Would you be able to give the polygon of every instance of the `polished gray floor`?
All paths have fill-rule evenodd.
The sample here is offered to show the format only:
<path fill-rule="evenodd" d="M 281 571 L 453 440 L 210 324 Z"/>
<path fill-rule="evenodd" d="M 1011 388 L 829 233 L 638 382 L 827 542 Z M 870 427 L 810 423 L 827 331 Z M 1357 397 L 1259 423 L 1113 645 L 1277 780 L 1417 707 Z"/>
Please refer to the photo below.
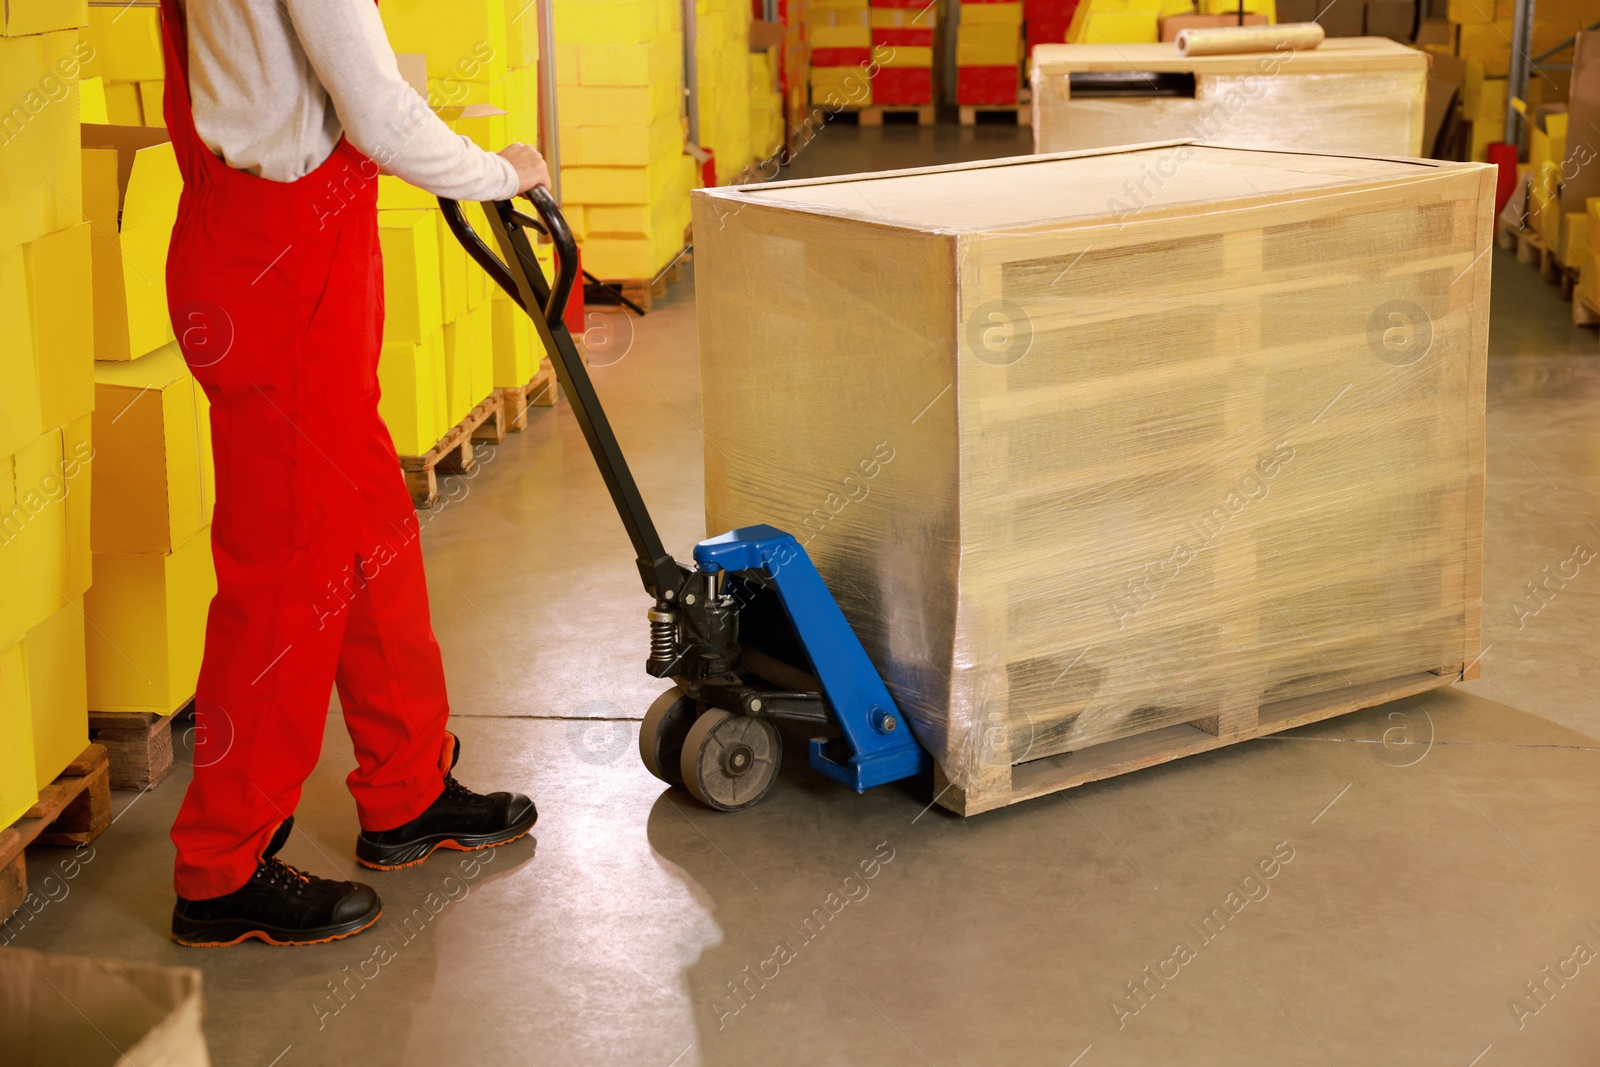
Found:
<path fill-rule="evenodd" d="M 1600 669 L 1600 572 L 1588 565 L 1535 615 L 1514 609 L 1525 584 L 1600 537 L 1600 346 L 1531 269 L 1496 251 L 1490 374 L 1483 679 L 1465 685 L 963 821 L 933 808 L 926 784 L 851 795 L 794 764 L 761 807 L 717 816 L 660 787 L 634 755 L 635 720 L 660 687 L 642 674 L 645 607 L 627 545 L 564 402 L 496 451 L 425 525 L 434 615 L 451 679 L 466 782 L 536 793 L 543 816 L 534 836 L 463 866 L 459 853 L 373 879 L 388 909 L 379 929 L 348 941 L 302 949 L 182 950 L 166 940 L 171 852 L 165 833 L 188 777 L 185 765 L 152 793 L 118 795 L 118 820 L 74 879 L 61 877 L 61 851 L 30 852 L 35 884 L 56 868 L 59 890 L 16 940 L 31 948 L 196 966 L 204 972 L 210 1044 L 217 1064 L 894 1065 L 1578 1065 L 1600 1063 Z M 642 322 L 603 316 L 590 329 L 595 379 L 671 549 L 683 551 L 704 534 L 693 287 L 685 281 Z M 797 170 L 874 169 L 1018 151 L 1026 144 L 1005 128 L 864 131 L 842 126 L 823 131 Z M 353 874 L 354 815 L 341 781 L 353 758 L 335 714 L 286 856 L 322 874 Z"/>

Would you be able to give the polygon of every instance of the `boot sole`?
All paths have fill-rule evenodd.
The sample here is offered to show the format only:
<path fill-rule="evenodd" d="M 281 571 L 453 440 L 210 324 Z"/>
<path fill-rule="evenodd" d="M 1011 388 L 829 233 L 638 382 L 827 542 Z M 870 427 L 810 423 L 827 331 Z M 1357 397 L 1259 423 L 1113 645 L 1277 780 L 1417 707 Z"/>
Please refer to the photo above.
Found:
<path fill-rule="evenodd" d="M 371 918 L 360 920 L 351 928 L 339 927 L 334 932 L 311 938 L 297 938 L 292 932 L 248 923 L 242 920 L 222 920 L 196 925 L 215 928 L 220 932 L 213 935 L 216 939 L 202 940 L 172 932 L 171 936 L 173 941 L 186 947 L 230 947 L 251 939 L 259 940 L 271 945 L 283 947 L 294 947 L 327 943 L 348 938 L 366 930 L 376 923 L 382 914 L 381 908 Z"/>
<path fill-rule="evenodd" d="M 388 871 L 402 869 L 422 863 L 440 848 L 458 851 L 479 851 L 511 843 L 528 835 L 538 820 L 536 816 L 524 827 L 514 828 L 504 836 L 484 835 L 471 835 L 451 836 L 436 840 L 426 839 L 393 848 L 382 860 L 365 858 L 359 855 L 359 841 L 357 860 L 361 865 L 370 869 Z M 417 849 L 423 849 L 420 854 L 413 855 Z"/>

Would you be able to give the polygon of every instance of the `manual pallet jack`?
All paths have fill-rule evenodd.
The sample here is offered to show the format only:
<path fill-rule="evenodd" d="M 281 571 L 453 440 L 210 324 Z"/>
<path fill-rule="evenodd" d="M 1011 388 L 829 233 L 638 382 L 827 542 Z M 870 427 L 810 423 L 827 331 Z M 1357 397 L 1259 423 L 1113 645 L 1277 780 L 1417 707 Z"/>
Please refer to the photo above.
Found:
<path fill-rule="evenodd" d="M 576 242 L 552 195 L 540 186 L 529 196 L 540 218 L 526 216 L 507 200 L 482 205 L 500 253 L 496 254 L 471 227 L 458 202 L 439 199 L 448 225 L 470 255 L 533 320 L 634 548 L 644 588 L 650 596 L 648 674 L 676 683 L 655 700 L 641 724 L 639 747 L 644 764 L 655 777 L 686 790 L 712 808 L 729 811 L 750 807 L 764 797 L 777 777 L 783 747 L 776 720 L 805 724 L 829 735 L 811 738 L 808 755 L 813 769 L 858 790 L 920 774 L 932 765 L 803 547 L 789 534 L 768 525 L 747 526 L 697 543 L 691 568 L 666 553 L 562 316 L 578 271 Z M 554 245 L 557 267 L 554 283 L 546 281 L 533 253 L 527 230 L 546 232 Z"/>

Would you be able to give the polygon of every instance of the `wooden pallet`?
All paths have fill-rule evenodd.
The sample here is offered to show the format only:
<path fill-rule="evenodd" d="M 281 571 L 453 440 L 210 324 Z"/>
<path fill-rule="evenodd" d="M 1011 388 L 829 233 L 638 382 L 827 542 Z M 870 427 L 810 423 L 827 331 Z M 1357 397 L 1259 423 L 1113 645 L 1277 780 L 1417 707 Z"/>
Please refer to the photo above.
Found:
<path fill-rule="evenodd" d="M 152 713 L 89 713 L 89 739 L 105 748 L 108 756 L 111 789 L 141 791 L 157 784 L 171 773 L 174 761 L 171 728 L 173 718 L 191 706 L 192 702 L 175 712 L 164 715 Z"/>
<path fill-rule="evenodd" d="M 0 916 L 9 917 L 22 905 L 27 895 L 25 850 L 29 845 L 36 844 L 71 847 L 92 842 L 111 824 L 111 811 L 108 756 L 104 745 L 92 744 L 40 793 L 38 801 L 12 826 L 0 831 Z"/>
<path fill-rule="evenodd" d="M 936 105 L 867 105 L 860 107 L 848 107 L 841 109 L 843 113 L 855 113 L 859 125 L 863 127 L 882 127 L 885 123 L 885 115 L 913 115 L 917 126 L 934 126 L 937 112 Z"/>
<path fill-rule="evenodd" d="M 437 473 L 470 473 L 476 465 L 474 442 L 478 440 L 501 441 L 505 435 L 505 413 L 503 400 L 498 390 L 476 405 L 466 417 L 446 434 L 436 445 L 421 456 L 400 456 L 400 462 L 407 486 L 417 507 L 430 507 L 439 499 Z"/>
<path fill-rule="evenodd" d="M 548 360 L 543 360 L 532 381 L 517 387 L 502 387 L 498 392 L 504 403 L 506 429 L 510 432 L 521 432 L 527 427 L 530 406 L 547 407 L 555 406 L 557 399 L 557 383 Z"/>
<path fill-rule="evenodd" d="M 995 105 L 963 105 L 957 108 L 960 126 L 969 127 L 977 125 L 978 114 L 994 114 L 1014 116 L 1016 125 L 1025 127 L 1032 125 L 1032 108 L 1030 103 L 1019 102 L 1015 104 Z"/>
<path fill-rule="evenodd" d="M 1581 326 L 1600 325 L 1600 310 L 1593 309 L 1579 292 L 1574 291 L 1572 302 L 1572 320 L 1574 325 Z"/>
<path fill-rule="evenodd" d="M 1504 248 L 1515 248 L 1518 261 L 1536 266 L 1545 282 L 1558 286 L 1562 300 L 1573 301 L 1578 283 L 1578 270 L 1562 263 L 1556 250 L 1552 249 L 1536 230 L 1502 227 L 1499 232 L 1499 244 Z M 1585 324 L 1594 320 L 1580 318 L 1580 310 L 1574 307 L 1574 323 Z"/>
<path fill-rule="evenodd" d="M 937 804 L 961 815 L 971 815 L 1248 740 L 1367 708 L 1451 684 L 1463 677 L 1459 667 L 1266 704 L 1229 716 L 1216 716 L 1109 741 L 1080 750 L 1008 766 L 986 767 L 982 779 L 964 789 L 951 782 L 936 764 L 934 790 Z"/>
<path fill-rule="evenodd" d="M 666 296 L 668 285 L 682 279 L 685 268 L 692 257 L 692 251 L 687 245 L 674 259 L 654 277 L 649 279 L 602 279 L 603 283 L 620 291 L 624 297 L 636 305 L 644 312 L 650 311 L 654 300 Z"/>

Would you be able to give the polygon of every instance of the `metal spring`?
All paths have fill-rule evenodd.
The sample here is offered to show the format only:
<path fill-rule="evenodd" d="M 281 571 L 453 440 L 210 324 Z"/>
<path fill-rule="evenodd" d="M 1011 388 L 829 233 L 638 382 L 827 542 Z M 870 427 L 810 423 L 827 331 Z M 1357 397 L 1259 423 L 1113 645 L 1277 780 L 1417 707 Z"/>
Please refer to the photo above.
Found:
<path fill-rule="evenodd" d="M 650 658 L 654 660 L 672 660 L 676 655 L 676 647 L 677 641 L 675 616 L 671 613 L 651 611 L 650 616 Z"/>

